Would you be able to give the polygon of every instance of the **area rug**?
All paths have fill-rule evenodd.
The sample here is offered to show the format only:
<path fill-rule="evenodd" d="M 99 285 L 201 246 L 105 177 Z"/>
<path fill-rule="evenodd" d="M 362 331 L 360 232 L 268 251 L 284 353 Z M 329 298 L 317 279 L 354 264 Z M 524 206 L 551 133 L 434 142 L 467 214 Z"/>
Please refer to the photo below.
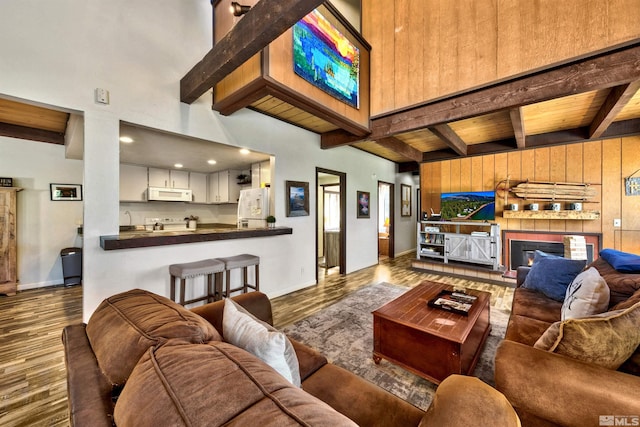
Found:
<path fill-rule="evenodd" d="M 373 317 L 370 313 L 410 289 L 386 283 L 379 283 L 366 286 L 350 294 L 338 302 L 304 319 L 282 328 L 289 336 L 319 351 L 331 362 L 348 370 L 424 410 L 430 405 L 436 385 L 409 372 L 383 359 L 378 366 L 372 360 L 373 342 Z M 473 375 L 493 386 L 494 358 L 497 346 L 504 336 L 509 313 L 491 307 L 490 319 L 492 328 Z"/>

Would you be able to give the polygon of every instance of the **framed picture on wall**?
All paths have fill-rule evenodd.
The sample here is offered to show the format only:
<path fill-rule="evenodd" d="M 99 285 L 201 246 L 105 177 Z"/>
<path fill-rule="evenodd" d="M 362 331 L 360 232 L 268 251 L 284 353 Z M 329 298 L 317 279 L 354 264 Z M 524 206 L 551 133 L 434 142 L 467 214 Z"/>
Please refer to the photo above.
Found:
<path fill-rule="evenodd" d="M 309 216 L 309 182 L 286 181 L 286 192 L 287 196 L 286 217 Z"/>
<path fill-rule="evenodd" d="M 50 196 L 52 201 L 83 201 L 82 192 L 82 185 L 76 184 L 60 184 L 50 183 Z"/>
<path fill-rule="evenodd" d="M 401 216 L 406 217 L 411 216 L 411 192 L 412 190 L 410 185 L 401 184 Z"/>
<path fill-rule="evenodd" d="M 362 191 L 357 191 L 357 218 L 370 218 L 370 193 Z"/>

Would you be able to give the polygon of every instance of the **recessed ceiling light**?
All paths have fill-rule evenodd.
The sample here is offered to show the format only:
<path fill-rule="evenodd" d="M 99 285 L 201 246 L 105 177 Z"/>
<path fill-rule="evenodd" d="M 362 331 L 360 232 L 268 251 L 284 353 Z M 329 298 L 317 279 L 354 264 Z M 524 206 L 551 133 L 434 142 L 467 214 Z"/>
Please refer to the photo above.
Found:
<path fill-rule="evenodd" d="M 178 168 L 182 168 L 183 166 L 184 165 L 180 163 L 176 163 L 175 165 L 174 163 L 174 167 Z"/>
<path fill-rule="evenodd" d="M 212 159 L 211 159 L 207 161 L 208 164 L 213 165 L 217 163 L 217 161 Z"/>
<path fill-rule="evenodd" d="M 246 155 L 250 153 L 250 150 L 246 149 L 247 148 L 242 148 L 241 150 L 240 148 L 240 153 L 244 155 Z"/>
<path fill-rule="evenodd" d="M 135 141 L 131 138 L 132 137 L 127 136 L 123 136 L 119 138 L 120 142 L 125 143 L 131 143 Z"/>

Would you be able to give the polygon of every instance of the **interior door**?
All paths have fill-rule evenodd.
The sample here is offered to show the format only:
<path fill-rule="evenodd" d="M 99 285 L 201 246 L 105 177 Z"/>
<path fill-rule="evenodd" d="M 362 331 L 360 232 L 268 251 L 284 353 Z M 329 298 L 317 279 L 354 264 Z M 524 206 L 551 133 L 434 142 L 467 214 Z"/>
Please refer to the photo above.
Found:
<path fill-rule="evenodd" d="M 338 274 L 345 274 L 346 270 L 346 173 L 320 168 L 316 168 L 316 186 L 317 190 L 316 205 L 316 260 L 318 267 L 316 271 L 316 282 L 320 271 L 327 273 L 329 269 L 337 268 Z M 325 193 L 324 188 L 329 188 L 332 195 L 328 200 L 332 202 L 333 215 L 337 211 L 338 218 L 328 222 L 325 221 Z M 329 224 L 326 230 L 325 224 Z"/>

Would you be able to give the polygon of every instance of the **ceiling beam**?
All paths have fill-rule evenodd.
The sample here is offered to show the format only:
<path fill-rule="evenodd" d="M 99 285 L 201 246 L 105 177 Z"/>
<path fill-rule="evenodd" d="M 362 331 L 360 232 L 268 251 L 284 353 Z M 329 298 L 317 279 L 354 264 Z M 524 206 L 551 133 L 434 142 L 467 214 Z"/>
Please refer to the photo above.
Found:
<path fill-rule="evenodd" d="M 371 120 L 371 140 L 416 130 L 435 125 L 477 116 L 503 109 L 509 109 L 555 98 L 627 84 L 640 78 L 640 44 L 581 60 L 545 71 L 449 97 L 405 110 L 388 114 Z"/>
<path fill-rule="evenodd" d="M 428 127 L 429 131 L 430 131 L 440 138 L 443 142 L 455 152 L 459 155 L 463 156 L 467 155 L 467 145 L 453 130 L 449 125 L 445 124 L 441 124 L 437 125 Z"/>
<path fill-rule="evenodd" d="M 421 163 L 423 159 L 423 153 L 419 150 L 394 137 L 387 137 L 376 140 L 376 143 L 403 156 L 416 162 Z"/>
<path fill-rule="evenodd" d="M 594 118 L 589 127 L 589 138 L 599 138 L 613 122 L 618 114 L 633 97 L 640 87 L 640 79 L 626 84 L 614 87 L 609 94 Z"/>
<path fill-rule="evenodd" d="M 323 3 L 323 0 L 259 0 L 239 21 L 180 81 L 180 101 L 191 104 L 220 81 L 282 34 L 319 5 Z"/>
<path fill-rule="evenodd" d="M 526 133 L 525 129 L 524 120 L 521 107 L 509 109 L 509 111 L 512 125 L 516 142 L 517 149 L 523 149 L 526 145 Z"/>
<path fill-rule="evenodd" d="M 527 148 L 535 148 L 572 143 L 585 142 L 602 139 L 606 139 L 636 135 L 640 135 L 640 119 L 632 119 L 628 120 L 613 122 L 600 138 L 588 138 L 588 127 L 583 127 L 534 135 L 527 136 Z M 469 145 L 467 156 L 474 156 L 514 151 L 516 145 L 514 139 L 505 139 L 505 140 Z M 460 156 L 450 150 L 440 150 L 424 153 L 424 163 L 445 160 L 459 159 Z"/>
<path fill-rule="evenodd" d="M 351 143 L 363 140 L 363 137 L 355 135 L 342 129 L 339 129 L 327 132 L 321 134 L 321 149 L 328 149 L 346 145 L 348 145 Z"/>
<path fill-rule="evenodd" d="M 6 123 L 0 123 L 0 135 L 3 136 L 35 141 L 50 143 L 60 145 L 65 145 L 65 139 L 64 132 L 57 132 L 48 130 L 40 129 Z"/>

